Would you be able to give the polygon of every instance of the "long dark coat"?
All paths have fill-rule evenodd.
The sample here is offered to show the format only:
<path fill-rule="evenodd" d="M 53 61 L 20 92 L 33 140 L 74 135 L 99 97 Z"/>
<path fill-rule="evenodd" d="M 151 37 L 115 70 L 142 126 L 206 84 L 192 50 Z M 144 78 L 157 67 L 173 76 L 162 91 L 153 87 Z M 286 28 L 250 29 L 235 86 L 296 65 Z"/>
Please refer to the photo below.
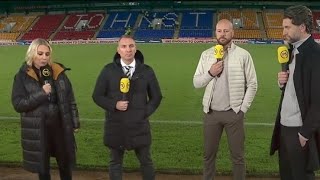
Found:
<path fill-rule="evenodd" d="M 316 43 L 312 37 L 310 37 L 300 46 L 298 48 L 299 54 L 296 55 L 296 63 L 293 78 L 296 94 L 298 101 L 299 106 L 301 113 L 303 124 L 300 130 L 300 134 L 308 139 L 307 144 L 309 153 L 308 164 L 307 168 L 311 170 L 315 170 L 319 168 L 320 142 L 319 132 L 320 124 L 320 56 L 320 46 Z M 282 102 L 285 89 L 283 88 L 280 102 L 277 115 L 274 129 L 272 139 L 270 150 L 270 154 L 273 155 L 279 148 L 281 146 L 280 141 L 280 115 Z"/>
<path fill-rule="evenodd" d="M 138 147 L 150 145 L 151 143 L 151 137 L 150 126 L 148 118 L 157 108 L 160 104 L 162 97 L 158 81 L 154 72 L 151 67 L 143 63 L 144 61 L 143 56 L 139 50 L 135 55 L 136 65 L 136 69 L 130 81 L 130 89 L 128 95 L 127 93 L 129 103 L 127 111 L 118 111 L 116 108 L 116 102 L 122 100 L 123 96 L 119 89 L 121 78 L 125 77 L 120 61 L 120 55 L 116 54 L 112 63 L 106 65 L 102 70 L 97 80 L 95 88 L 92 96 L 95 103 L 106 111 L 105 116 L 104 139 L 104 144 L 109 147 L 116 149 L 125 149 L 130 150 Z"/>
<path fill-rule="evenodd" d="M 23 153 L 23 165 L 26 170 L 33 172 L 40 173 L 44 172 L 45 161 L 44 157 L 46 141 L 45 134 L 46 127 L 45 124 L 46 119 L 44 113 L 45 112 L 50 111 L 48 103 L 48 97 L 45 93 L 33 68 L 24 63 L 14 78 L 12 93 L 12 103 L 15 110 L 21 114 L 21 137 Z M 65 143 L 66 149 L 66 153 L 68 156 L 71 166 L 75 166 L 75 155 L 76 147 L 75 138 L 73 132 L 76 129 L 80 127 L 78 112 L 71 84 L 64 72 L 69 69 L 64 68 L 61 64 L 52 63 L 51 67 L 53 72 L 53 82 L 57 92 L 57 101 L 62 122 L 64 138 L 61 139 L 61 143 Z"/>

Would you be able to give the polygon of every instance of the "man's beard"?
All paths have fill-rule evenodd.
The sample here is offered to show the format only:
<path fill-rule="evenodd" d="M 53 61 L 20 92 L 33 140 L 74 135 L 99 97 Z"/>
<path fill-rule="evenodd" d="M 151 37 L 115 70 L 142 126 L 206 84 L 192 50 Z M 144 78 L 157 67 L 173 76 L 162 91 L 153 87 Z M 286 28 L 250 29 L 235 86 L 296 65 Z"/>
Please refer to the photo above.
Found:
<path fill-rule="evenodd" d="M 299 41 L 299 39 L 294 37 L 292 37 L 288 36 L 284 38 L 284 41 L 288 42 L 290 44 L 294 43 L 298 41 Z"/>
<path fill-rule="evenodd" d="M 217 40 L 218 44 L 222 45 L 223 46 L 224 46 L 230 43 L 231 41 L 231 39 L 228 39 L 224 38 L 225 40 L 226 41 L 222 42 L 218 39 Z"/>

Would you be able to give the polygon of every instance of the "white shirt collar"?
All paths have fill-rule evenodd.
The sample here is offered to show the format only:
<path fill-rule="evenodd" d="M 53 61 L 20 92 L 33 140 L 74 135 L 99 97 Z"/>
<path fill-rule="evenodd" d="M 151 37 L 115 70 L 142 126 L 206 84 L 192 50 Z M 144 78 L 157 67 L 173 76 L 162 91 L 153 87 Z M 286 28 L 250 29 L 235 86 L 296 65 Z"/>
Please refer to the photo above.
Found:
<path fill-rule="evenodd" d="M 126 66 L 130 66 L 134 68 L 135 68 L 136 64 L 136 60 L 135 59 L 129 64 L 128 65 L 124 63 L 124 60 L 123 62 L 122 57 L 120 60 L 122 67 Z"/>

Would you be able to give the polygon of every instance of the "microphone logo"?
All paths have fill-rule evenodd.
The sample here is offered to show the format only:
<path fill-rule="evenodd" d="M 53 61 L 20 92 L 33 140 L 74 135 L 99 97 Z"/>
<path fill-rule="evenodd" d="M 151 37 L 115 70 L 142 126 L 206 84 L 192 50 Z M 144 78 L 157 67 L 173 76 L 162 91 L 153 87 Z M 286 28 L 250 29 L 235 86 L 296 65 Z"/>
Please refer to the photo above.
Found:
<path fill-rule="evenodd" d="M 48 84 L 51 78 L 51 74 L 52 74 L 50 70 L 48 64 L 47 66 L 41 67 L 40 68 L 41 74 L 43 78 L 43 82 L 44 84 Z M 49 102 L 51 99 L 51 93 L 49 93 L 48 96 Z"/>
<path fill-rule="evenodd" d="M 42 75 L 46 77 L 49 77 L 51 74 L 50 70 L 48 68 L 44 68 L 42 71 Z"/>
<path fill-rule="evenodd" d="M 130 86 L 130 82 L 128 78 L 122 78 L 120 82 L 120 92 L 124 93 L 128 93 L 129 91 Z"/>
<path fill-rule="evenodd" d="M 224 55 L 224 53 L 223 46 L 218 44 L 219 45 L 214 46 L 214 57 L 216 58 L 217 62 L 222 61 L 222 59 Z M 220 77 L 221 73 L 220 73 L 216 76 L 219 77 Z"/>
<path fill-rule="evenodd" d="M 289 57 L 288 52 L 287 50 L 284 50 L 280 52 L 280 54 L 281 58 L 285 59 Z"/>
<path fill-rule="evenodd" d="M 127 94 L 129 91 L 130 86 L 130 82 L 129 78 L 125 77 L 126 78 L 121 78 L 120 83 L 120 91 L 122 94 L 122 100 L 126 100 L 128 99 Z"/>
<path fill-rule="evenodd" d="M 289 52 L 286 46 L 280 46 L 278 49 L 278 59 L 279 63 L 284 64 L 282 63 L 287 63 L 289 60 Z"/>
<path fill-rule="evenodd" d="M 222 59 L 224 54 L 223 50 L 223 46 L 221 45 L 216 45 L 214 48 L 214 57 L 217 59 L 221 60 Z"/>
<path fill-rule="evenodd" d="M 277 51 L 278 55 L 278 60 L 281 65 L 283 73 L 284 72 L 285 72 L 289 69 L 288 65 L 289 57 L 289 52 L 287 47 L 285 46 L 281 46 L 277 48 L 279 49 Z"/>

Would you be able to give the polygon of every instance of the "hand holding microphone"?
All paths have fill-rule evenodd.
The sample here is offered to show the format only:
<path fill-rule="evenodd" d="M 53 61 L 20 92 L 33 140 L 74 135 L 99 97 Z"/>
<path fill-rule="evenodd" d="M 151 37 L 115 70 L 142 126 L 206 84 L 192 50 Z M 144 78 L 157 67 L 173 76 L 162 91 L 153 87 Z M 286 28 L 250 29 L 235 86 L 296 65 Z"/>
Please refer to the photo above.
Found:
<path fill-rule="evenodd" d="M 49 80 L 53 79 L 52 78 L 52 74 L 51 69 L 49 65 L 45 65 L 47 66 L 40 67 L 40 71 L 41 75 L 42 78 L 44 83 L 43 87 L 42 87 L 45 92 L 48 96 L 49 101 L 51 98 L 51 85 Z"/>
<path fill-rule="evenodd" d="M 210 69 L 209 71 L 212 76 L 215 76 L 220 77 L 221 74 L 223 69 L 223 59 L 222 61 L 224 53 L 223 46 L 221 45 L 216 45 L 214 48 L 214 57 L 216 58 L 217 62 L 218 63 L 213 64 Z"/>
<path fill-rule="evenodd" d="M 284 86 L 287 83 L 289 75 L 288 69 L 289 70 L 288 64 L 289 58 L 289 52 L 286 46 L 280 46 L 278 49 L 277 53 L 278 55 L 278 60 L 282 67 L 282 71 L 278 73 L 278 81 L 280 85 L 280 86 Z"/>
<path fill-rule="evenodd" d="M 46 85 L 45 83 L 42 87 L 46 94 L 49 96 L 51 92 L 51 86 L 48 82 Z"/>

